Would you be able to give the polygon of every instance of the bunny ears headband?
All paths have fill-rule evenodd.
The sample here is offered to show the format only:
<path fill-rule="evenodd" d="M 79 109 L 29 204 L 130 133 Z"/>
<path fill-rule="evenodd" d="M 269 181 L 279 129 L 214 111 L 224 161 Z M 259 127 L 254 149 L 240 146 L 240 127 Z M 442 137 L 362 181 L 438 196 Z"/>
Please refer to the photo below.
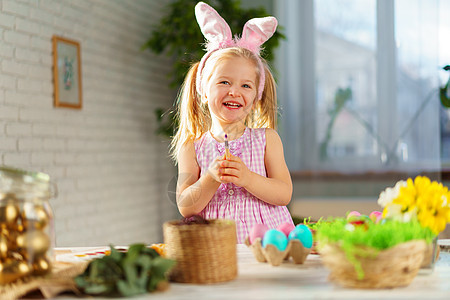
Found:
<path fill-rule="evenodd" d="M 195 14 L 202 33 L 207 40 L 206 47 L 207 52 L 202 58 L 199 64 L 197 74 L 196 81 L 197 93 L 202 94 L 201 85 L 202 75 L 206 60 L 210 57 L 212 53 L 218 50 L 233 47 L 239 47 L 247 49 L 254 53 L 257 58 L 260 71 L 260 76 L 258 90 L 258 99 L 261 99 L 264 88 L 265 78 L 265 74 L 264 67 L 259 55 L 261 45 L 271 37 L 275 31 L 277 26 L 277 21 L 274 17 L 256 18 L 247 21 L 243 28 L 242 37 L 233 39 L 230 27 L 222 17 L 210 6 L 203 2 L 199 2 L 195 8 Z"/>

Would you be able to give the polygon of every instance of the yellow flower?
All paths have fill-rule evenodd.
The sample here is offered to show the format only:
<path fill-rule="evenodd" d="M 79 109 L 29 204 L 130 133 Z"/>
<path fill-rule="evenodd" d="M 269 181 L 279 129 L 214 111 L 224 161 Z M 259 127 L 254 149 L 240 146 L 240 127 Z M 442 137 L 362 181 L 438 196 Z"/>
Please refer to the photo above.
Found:
<path fill-rule="evenodd" d="M 379 203 L 384 205 L 383 218 L 392 218 L 406 222 L 417 219 L 423 227 L 428 227 L 436 235 L 445 229 L 446 224 L 450 222 L 450 193 L 447 187 L 424 176 L 417 176 L 414 181 L 410 178 L 405 182 L 403 181 L 396 194 L 390 193 L 390 195 L 386 193 L 383 195 L 384 199 L 379 199 Z M 390 202 L 389 195 L 393 198 Z"/>
<path fill-rule="evenodd" d="M 447 188 L 441 184 L 436 182 L 432 182 L 423 192 L 418 199 L 418 219 L 421 224 L 425 227 L 429 227 L 436 235 L 445 229 L 447 223 L 450 222 L 450 208 L 448 204 L 448 200 L 450 195 Z"/>
<path fill-rule="evenodd" d="M 404 186 L 400 187 L 400 191 L 398 197 L 394 199 L 392 203 L 401 205 L 401 212 L 403 213 L 414 210 L 417 203 L 416 202 L 418 191 L 417 191 L 413 181 L 409 178 L 406 183 L 406 186 Z"/>

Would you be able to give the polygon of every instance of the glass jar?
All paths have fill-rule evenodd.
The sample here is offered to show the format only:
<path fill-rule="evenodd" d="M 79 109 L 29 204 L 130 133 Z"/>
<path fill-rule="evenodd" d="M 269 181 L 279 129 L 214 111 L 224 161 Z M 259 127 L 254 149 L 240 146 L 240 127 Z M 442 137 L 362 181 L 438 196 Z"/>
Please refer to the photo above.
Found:
<path fill-rule="evenodd" d="M 430 274 L 434 271 L 435 264 L 439 256 L 439 251 L 438 238 L 439 237 L 435 236 L 432 241 L 431 244 L 428 244 L 426 249 L 425 250 L 424 257 L 419 274 L 423 275 Z"/>
<path fill-rule="evenodd" d="M 48 175 L 40 172 L 32 172 L 6 167 L 0 167 L 0 284 L 6 284 L 29 275 L 44 275 L 50 272 L 54 257 L 53 250 L 55 241 L 54 234 L 54 222 L 53 213 L 49 202 L 50 198 L 56 195 L 56 187 L 51 183 Z"/>

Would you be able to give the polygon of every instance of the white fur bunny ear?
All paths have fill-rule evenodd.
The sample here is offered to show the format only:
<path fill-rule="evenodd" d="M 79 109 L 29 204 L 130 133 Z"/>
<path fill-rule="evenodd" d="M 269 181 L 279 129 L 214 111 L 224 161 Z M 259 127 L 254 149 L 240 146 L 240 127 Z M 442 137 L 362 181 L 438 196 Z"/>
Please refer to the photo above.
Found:
<path fill-rule="evenodd" d="M 246 48 L 254 52 L 258 53 L 261 45 L 265 42 L 273 35 L 276 30 L 277 26 L 277 22 L 276 18 L 272 17 L 265 17 L 263 18 L 255 18 L 248 21 L 246 23 L 244 26 L 241 39 L 238 42 L 238 46 Z"/>
<path fill-rule="evenodd" d="M 203 2 L 199 2 L 195 7 L 195 13 L 197 21 L 200 27 L 201 31 L 208 42 L 206 46 L 208 51 L 222 47 L 226 47 L 232 45 L 232 35 L 231 30 L 229 26 L 223 18 L 210 6 Z"/>

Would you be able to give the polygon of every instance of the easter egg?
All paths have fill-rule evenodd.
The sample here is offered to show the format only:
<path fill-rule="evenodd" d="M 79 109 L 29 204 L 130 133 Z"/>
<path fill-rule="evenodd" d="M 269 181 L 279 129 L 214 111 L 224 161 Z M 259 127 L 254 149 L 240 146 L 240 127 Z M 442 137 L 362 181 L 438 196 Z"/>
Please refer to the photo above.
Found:
<path fill-rule="evenodd" d="M 349 212 L 347 216 L 347 220 L 354 219 L 352 218 L 359 217 L 361 214 L 357 211 L 352 211 L 350 212 Z"/>
<path fill-rule="evenodd" d="M 256 239 L 257 238 L 261 238 L 262 240 L 265 234 L 269 229 L 267 225 L 263 224 L 255 224 L 252 228 L 249 235 L 249 240 L 250 244 L 254 244 L 253 243 Z"/>
<path fill-rule="evenodd" d="M 351 220 L 347 223 L 357 226 L 364 225 L 367 223 L 362 219 L 353 219 L 355 220 Z"/>
<path fill-rule="evenodd" d="M 366 215 L 361 215 L 359 216 L 355 216 L 348 219 L 348 223 L 354 225 L 354 226 L 364 228 L 366 231 L 371 223 L 372 224 L 373 224 L 372 220 Z"/>
<path fill-rule="evenodd" d="M 280 224 L 276 229 L 282 232 L 288 237 L 289 233 L 295 228 L 295 225 L 291 223 L 282 223 L 284 224 Z"/>
<path fill-rule="evenodd" d="M 262 246 L 265 247 L 270 244 L 275 246 L 278 250 L 283 251 L 287 248 L 288 243 L 288 239 L 284 233 L 276 229 L 269 229 L 265 234 L 262 242 Z"/>
<path fill-rule="evenodd" d="M 369 214 L 369 218 L 375 223 L 377 223 L 381 220 L 382 216 L 382 213 L 379 211 L 373 211 Z"/>
<path fill-rule="evenodd" d="M 307 248 L 311 248 L 313 243 L 313 239 L 312 234 L 310 230 L 307 226 L 303 224 L 299 224 L 290 232 L 289 236 L 289 240 L 293 240 L 296 239 L 300 241 L 306 249 Z"/>

